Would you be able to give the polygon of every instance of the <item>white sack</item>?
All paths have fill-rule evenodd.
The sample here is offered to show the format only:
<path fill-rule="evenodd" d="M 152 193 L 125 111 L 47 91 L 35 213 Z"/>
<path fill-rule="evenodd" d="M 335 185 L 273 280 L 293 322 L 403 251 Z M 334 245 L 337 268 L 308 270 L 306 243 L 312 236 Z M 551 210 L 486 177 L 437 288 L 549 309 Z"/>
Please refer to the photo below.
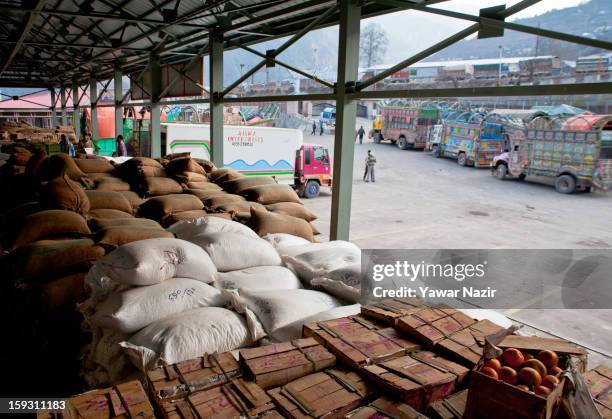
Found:
<path fill-rule="evenodd" d="M 281 255 L 286 253 L 287 249 L 289 249 L 294 246 L 302 246 L 312 244 L 310 241 L 301 237 L 285 233 L 273 233 L 262 236 L 262 238 L 270 243 Z"/>
<path fill-rule="evenodd" d="M 361 295 L 361 289 L 356 287 L 350 286 L 341 281 L 322 277 L 315 277 L 310 284 L 313 289 L 323 291 L 349 303 L 355 303 L 359 302 Z"/>
<path fill-rule="evenodd" d="M 323 277 L 332 280 L 340 281 L 347 285 L 359 288 L 361 280 L 361 251 L 357 246 L 349 242 L 335 241 L 336 242 L 321 243 L 316 248 L 293 256 L 286 255 L 282 258 L 286 265 L 295 271 L 299 278 L 304 282 L 309 285 L 314 278 L 319 277 Z"/>
<path fill-rule="evenodd" d="M 198 235 L 188 239 L 206 251 L 219 271 L 224 272 L 233 271 L 258 266 L 277 266 L 281 265 L 281 261 L 280 257 L 274 248 L 267 242 L 257 236 L 253 237 L 238 233 L 220 232 L 204 235 Z"/>
<path fill-rule="evenodd" d="M 186 240 L 196 236 L 223 232 L 228 233 L 238 233 L 253 237 L 258 237 L 256 233 L 248 227 L 240 223 L 230 220 L 224 219 L 217 217 L 205 217 L 194 220 L 179 221 L 166 229 L 173 233 L 178 238 Z"/>
<path fill-rule="evenodd" d="M 243 290 L 233 293 L 232 303 L 237 311 L 246 315 L 249 328 L 254 339 L 258 340 L 266 335 L 273 336 L 277 330 L 291 323 L 307 317 L 343 305 L 337 299 L 323 292 L 301 289 L 288 290 L 265 291 L 253 290 Z"/>
<path fill-rule="evenodd" d="M 185 278 L 173 278 L 159 284 L 143 287 L 136 287 L 119 293 L 113 294 L 98 307 L 90 322 L 98 326 L 125 333 L 134 333 L 150 324 L 163 319 L 171 315 L 196 308 L 213 306 L 217 307 L 225 305 L 226 299 L 219 290 L 205 283 L 196 280 Z"/>
<path fill-rule="evenodd" d="M 279 246 L 278 250 L 281 256 L 296 256 L 305 253 L 318 250 L 326 250 L 338 248 L 354 249 L 359 247 L 349 242 L 340 240 L 327 242 L 319 243 L 314 243 L 310 242 L 302 244 L 296 244 L 284 246 Z"/>
<path fill-rule="evenodd" d="M 258 266 L 224 273 L 218 272 L 213 286 L 223 289 L 281 290 L 286 289 L 297 289 L 302 288 L 301 283 L 295 274 L 290 270 L 281 266 Z"/>
<path fill-rule="evenodd" d="M 318 322 L 356 315 L 360 313 L 361 308 L 361 304 L 352 304 L 354 305 L 343 306 L 319 313 L 313 315 L 293 322 L 275 331 L 272 337 L 275 342 L 284 342 L 302 338 L 303 325 L 309 323 Z"/>
<path fill-rule="evenodd" d="M 166 363 L 172 364 L 199 357 L 206 353 L 225 352 L 250 345 L 252 340 L 243 317 L 236 313 L 223 308 L 213 307 L 204 307 L 177 314 L 150 325 L 134 335 L 127 341 L 119 343 L 129 355 L 136 366 L 143 370 L 151 370 Z"/>
<path fill-rule="evenodd" d="M 95 265 L 99 282 L 103 276 L 119 283 L 140 286 L 158 284 L 165 280 L 178 277 L 189 278 L 208 283 L 213 281 L 216 269 L 210 257 L 198 246 L 187 241 L 173 238 L 153 238 L 129 243 L 121 246 L 97 261 Z"/>

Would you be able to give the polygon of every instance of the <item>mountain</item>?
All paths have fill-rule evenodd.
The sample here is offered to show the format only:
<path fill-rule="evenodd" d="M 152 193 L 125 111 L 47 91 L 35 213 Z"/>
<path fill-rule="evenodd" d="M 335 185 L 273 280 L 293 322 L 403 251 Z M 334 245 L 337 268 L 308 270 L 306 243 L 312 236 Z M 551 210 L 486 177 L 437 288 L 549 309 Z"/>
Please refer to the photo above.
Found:
<path fill-rule="evenodd" d="M 567 60 L 574 60 L 579 56 L 607 52 L 594 48 L 513 31 L 506 30 L 503 38 L 475 39 L 464 40 L 428 58 L 427 61 L 432 61 L 456 59 L 494 58 L 499 56 L 500 52 L 499 46 L 503 46 L 503 56 L 512 56 L 555 55 Z M 612 41 L 612 0 L 593 0 L 584 4 L 559 10 L 553 10 L 538 16 L 511 21 L 515 23 L 587 37 Z"/>

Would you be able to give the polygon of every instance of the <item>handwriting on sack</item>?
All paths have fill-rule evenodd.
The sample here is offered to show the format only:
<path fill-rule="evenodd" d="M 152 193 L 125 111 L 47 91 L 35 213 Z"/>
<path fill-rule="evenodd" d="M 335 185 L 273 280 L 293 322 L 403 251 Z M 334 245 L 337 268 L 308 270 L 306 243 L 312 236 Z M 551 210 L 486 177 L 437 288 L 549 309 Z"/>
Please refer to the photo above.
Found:
<path fill-rule="evenodd" d="M 170 301 L 174 301 L 182 298 L 186 298 L 190 297 L 194 295 L 196 290 L 193 286 L 188 288 L 182 289 L 177 289 L 173 291 L 168 293 L 168 298 Z"/>

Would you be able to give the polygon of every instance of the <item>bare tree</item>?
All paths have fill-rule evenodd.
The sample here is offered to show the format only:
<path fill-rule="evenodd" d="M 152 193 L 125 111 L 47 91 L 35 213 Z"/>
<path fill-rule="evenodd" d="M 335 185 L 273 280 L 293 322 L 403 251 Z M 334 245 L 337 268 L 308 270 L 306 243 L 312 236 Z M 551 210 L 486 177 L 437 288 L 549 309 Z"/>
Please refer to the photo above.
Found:
<path fill-rule="evenodd" d="M 385 30 L 377 23 L 370 22 L 365 26 L 361 32 L 360 41 L 360 63 L 362 67 L 368 68 L 380 62 L 385 56 L 389 41 Z"/>

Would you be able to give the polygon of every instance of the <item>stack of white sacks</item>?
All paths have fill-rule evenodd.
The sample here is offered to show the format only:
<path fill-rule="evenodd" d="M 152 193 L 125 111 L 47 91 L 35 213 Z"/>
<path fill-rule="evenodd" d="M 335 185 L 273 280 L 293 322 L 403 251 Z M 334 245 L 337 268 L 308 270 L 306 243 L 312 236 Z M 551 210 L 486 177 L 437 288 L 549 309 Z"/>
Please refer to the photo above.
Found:
<path fill-rule="evenodd" d="M 301 337 L 303 323 L 357 314 L 359 310 L 360 249 L 348 242 L 311 243 L 304 239 L 286 234 L 272 234 L 261 238 L 245 225 L 216 217 L 207 217 L 192 221 L 181 221 L 168 228 L 177 238 L 147 239 L 122 246 L 98 261 L 85 279 L 91 290 L 91 296 L 80 308 L 85 318 L 84 326 L 92 332 L 92 342 L 84 350 L 84 377 L 91 386 L 109 385 L 125 379 L 139 369 L 145 370 L 198 357 L 205 353 L 223 352 L 271 341 L 284 341 Z"/>

